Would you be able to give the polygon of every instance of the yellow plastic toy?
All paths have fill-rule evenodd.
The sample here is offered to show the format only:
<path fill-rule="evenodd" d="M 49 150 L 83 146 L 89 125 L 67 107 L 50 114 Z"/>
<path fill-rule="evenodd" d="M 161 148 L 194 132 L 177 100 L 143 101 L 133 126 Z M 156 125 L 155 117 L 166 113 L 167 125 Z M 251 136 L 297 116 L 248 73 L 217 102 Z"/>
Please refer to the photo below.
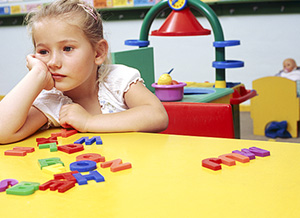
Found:
<path fill-rule="evenodd" d="M 216 83 L 205 82 L 201 82 L 203 83 L 197 82 L 185 81 L 185 82 L 187 85 L 187 87 L 199 87 L 212 88 L 215 84 Z"/>
<path fill-rule="evenodd" d="M 299 110 L 300 98 L 297 97 L 297 87 L 296 82 L 285 78 L 272 76 L 270 77 L 264 77 L 253 81 L 252 88 L 257 91 L 258 96 L 251 99 L 251 116 L 253 120 L 253 131 L 254 135 L 265 135 L 265 128 L 267 124 L 273 121 L 277 121 L 278 122 L 286 120 L 288 124 L 287 130 L 292 136 L 294 138 L 298 137 L 298 122 L 300 119 Z"/>
<path fill-rule="evenodd" d="M 171 85 L 172 83 L 172 77 L 168 74 L 162 74 L 159 78 L 157 84 L 160 85 Z"/>

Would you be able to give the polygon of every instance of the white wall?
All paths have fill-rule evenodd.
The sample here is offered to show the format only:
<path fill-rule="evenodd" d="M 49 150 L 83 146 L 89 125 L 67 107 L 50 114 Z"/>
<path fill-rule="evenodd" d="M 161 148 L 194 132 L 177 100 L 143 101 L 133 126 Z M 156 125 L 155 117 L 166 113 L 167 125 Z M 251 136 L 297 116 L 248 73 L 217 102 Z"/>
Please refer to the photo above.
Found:
<path fill-rule="evenodd" d="M 26 66 L 26 62 L 25 58 L 27 54 L 29 54 L 32 50 L 31 42 L 29 36 L 26 31 L 26 27 L 17 26 L 15 27 L 0 27 L 0 95 L 4 95 L 8 93 L 26 73 L 27 71 Z"/>
<path fill-rule="evenodd" d="M 244 83 L 247 89 L 251 89 L 253 80 L 260 77 L 274 75 L 282 68 L 282 62 L 285 58 L 292 57 L 300 64 L 300 28 L 298 28 L 300 20 L 300 14 L 286 15 L 281 15 L 234 16 L 227 16 L 219 17 L 225 36 L 225 40 L 241 40 L 241 46 L 229 47 L 226 48 L 226 59 L 231 60 L 241 60 L 245 62 L 245 68 L 229 69 L 226 70 L 226 80 L 232 82 L 240 82 Z M 149 37 L 150 43 L 154 48 L 156 79 L 164 72 L 166 72 L 173 68 L 172 77 L 177 80 L 182 81 L 191 81 L 202 82 L 206 81 L 215 82 L 215 70 L 211 67 L 215 54 L 212 44 L 214 40 L 213 35 L 209 36 L 185 37 Z M 31 40 L 28 35 L 25 27 L 0 27 L 0 95 L 7 94 L 10 89 L 22 78 L 27 71 L 25 57 L 32 49 Z M 128 39 L 138 39 L 142 21 L 112 21 L 104 23 L 105 34 L 112 51 L 121 51 L 136 48 L 124 45 L 124 41 Z M 159 28 L 164 20 L 156 19 L 151 27 L 151 31 Z M 202 26 L 206 28 L 211 29 L 210 25 L 204 17 L 199 19 Z"/>

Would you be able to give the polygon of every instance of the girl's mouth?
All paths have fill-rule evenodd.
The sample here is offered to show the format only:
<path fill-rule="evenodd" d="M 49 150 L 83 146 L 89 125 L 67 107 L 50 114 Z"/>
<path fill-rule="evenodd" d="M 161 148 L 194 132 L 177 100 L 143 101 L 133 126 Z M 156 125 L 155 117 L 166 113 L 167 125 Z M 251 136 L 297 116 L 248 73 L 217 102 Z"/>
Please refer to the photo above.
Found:
<path fill-rule="evenodd" d="M 52 78 L 57 81 L 60 80 L 61 80 L 66 77 L 66 76 L 59 74 L 52 74 Z"/>

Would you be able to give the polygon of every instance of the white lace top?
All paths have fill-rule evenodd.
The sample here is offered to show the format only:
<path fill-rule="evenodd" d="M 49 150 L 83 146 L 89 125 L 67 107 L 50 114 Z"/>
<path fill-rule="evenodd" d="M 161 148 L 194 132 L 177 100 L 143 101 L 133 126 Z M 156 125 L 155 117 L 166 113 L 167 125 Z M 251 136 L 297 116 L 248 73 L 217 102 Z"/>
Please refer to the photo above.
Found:
<path fill-rule="evenodd" d="M 124 98 L 124 93 L 127 92 L 131 84 L 139 81 L 144 82 L 140 75 L 139 71 L 133 68 L 128 67 L 123 65 L 110 65 L 110 71 L 103 81 L 99 82 L 99 86 L 98 99 L 101 106 L 101 110 L 103 114 L 119 112 L 126 110 L 128 108 L 125 103 Z M 73 103 L 70 97 L 64 96 L 62 92 L 54 88 L 51 91 L 43 90 L 35 100 L 33 105 L 46 115 L 48 119 L 48 123 L 47 127 L 59 127 L 59 116 L 60 108 L 64 105 Z"/>

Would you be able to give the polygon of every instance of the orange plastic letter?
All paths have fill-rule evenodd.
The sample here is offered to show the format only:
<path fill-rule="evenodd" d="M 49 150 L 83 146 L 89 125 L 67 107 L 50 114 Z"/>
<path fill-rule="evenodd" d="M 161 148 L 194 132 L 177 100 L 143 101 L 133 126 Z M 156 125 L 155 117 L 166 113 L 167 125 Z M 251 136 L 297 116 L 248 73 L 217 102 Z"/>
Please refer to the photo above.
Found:
<path fill-rule="evenodd" d="M 128 163 L 122 163 L 122 160 L 120 159 L 114 159 L 116 160 L 109 161 L 102 163 L 101 162 L 101 167 L 103 168 L 110 167 L 112 172 L 116 172 L 122 170 L 132 168 L 131 163 L 127 162 Z"/>
<path fill-rule="evenodd" d="M 230 166 L 236 165 L 235 160 L 240 162 L 245 163 L 250 161 L 249 157 L 244 156 L 236 153 L 231 153 L 227 154 L 221 155 L 219 157 L 222 161 L 223 164 Z"/>

